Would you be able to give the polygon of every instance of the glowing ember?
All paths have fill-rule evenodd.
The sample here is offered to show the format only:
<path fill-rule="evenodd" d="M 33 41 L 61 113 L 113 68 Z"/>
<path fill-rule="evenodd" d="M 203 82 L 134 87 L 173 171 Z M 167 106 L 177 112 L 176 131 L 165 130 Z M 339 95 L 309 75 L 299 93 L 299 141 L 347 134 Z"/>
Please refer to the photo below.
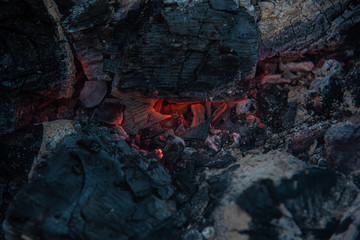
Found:
<path fill-rule="evenodd" d="M 158 158 L 158 160 L 161 160 L 163 157 L 163 153 L 161 149 L 155 149 L 155 153 Z"/>

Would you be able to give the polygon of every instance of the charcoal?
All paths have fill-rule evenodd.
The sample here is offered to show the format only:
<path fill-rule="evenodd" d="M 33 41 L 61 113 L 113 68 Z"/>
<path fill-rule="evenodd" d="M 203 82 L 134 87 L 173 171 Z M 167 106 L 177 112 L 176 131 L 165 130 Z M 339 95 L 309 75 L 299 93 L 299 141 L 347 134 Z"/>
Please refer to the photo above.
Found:
<path fill-rule="evenodd" d="M 84 133 L 65 137 L 50 156 L 46 158 L 45 162 L 34 169 L 34 177 L 18 193 L 8 210 L 4 228 L 8 239 L 21 239 L 21 236 L 28 236 L 33 238 L 60 239 L 125 239 L 133 238 L 138 239 L 145 239 L 165 225 L 172 230 L 172 217 L 176 210 L 168 199 L 173 193 L 170 176 L 165 170 L 161 170 L 159 165 L 153 165 L 151 171 L 140 169 L 138 164 L 146 160 L 140 159 L 140 155 L 129 154 L 125 155 L 120 153 L 128 150 L 118 150 L 119 154 L 115 155 L 110 155 L 103 148 L 113 148 L 109 139 L 105 138 L 99 138 L 95 139 Z M 93 142 L 97 141 L 100 148 L 94 151 L 83 144 L 80 146 L 76 143 Z M 156 198 L 153 188 L 158 190 L 163 199 Z M 88 129 L 88 134 L 92 130 Z"/>
<path fill-rule="evenodd" d="M 210 186 L 210 190 L 212 197 L 216 199 L 220 199 L 224 194 L 226 190 L 230 183 L 229 180 L 228 176 L 224 175 L 225 176 L 218 176 L 218 179 L 215 178 L 209 182 Z"/>
<path fill-rule="evenodd" d="M 356 62 L 352 68 L 349 72 L 345 77 L 344 81 L 346 90 L 344 94 L 345 101 L 347 101 L 349 105 L 349 107 L 352 112 L 356 112 L 356 111 L 360 106 L 360 100 L 358 96 L 360 96 L 360 84 L 358 80 L 360 76 L 360 62 Z"/>
<path fill-rule="evenodd" d="M 321 139 L 325 136 L 326 131 L 329 127 L 329 125 L 325 123 L 319 123 L 321 124 L 317 124 L 310 127 L 306 127 L 298 130 L 297 132 L 292 135 L 290 140 L 289 141 L 289 147 L 293 154 L 298 154 L 305 151 L 313 144 L 316 139 Z"/>
<path fill-rule="evenodd" d="M 170 198 L 174 193 L 174 188 L 171 183 L 172 183 L 172 181 L 171 177 L 168 172 L 165 168 L 153 167 L 155 168 L 150 168 L 146 173 L 151 179 L 154 184 L 153 183 L 153 188 L 157 189 L 157 191 L 162 200 L 166 200 Z"/>
<path fill-rule="evenodd" d="M 151 126 L 161 121 L 171 117 L 170 115 L 164 115 L 160 113 L 155 111 L 154 106 L 157 101 L 158 100 L 146 98 L 136 98 L 126 95 L 119 93 L 113 93 L 114 96 L 120 100 L 121 104 L 125 106 L 124 115 L 124 121 L 122 125 L 126 132 L 134 135 L 138 134 L 140 130 Z"/>
<path fill-rule="evenodd" d="M 209 200 L 209 193 L 208 186 L 205 184 L 201 184 L 203 185 L 200 185 L 198 190 L 194 195 L 192 198 L 190 203 L 192 208 L 193 208 L 192 215 L 191 219 L 197 219 L 202 215 L 208 204 Z"/>
<path fill-rule="evenodd" d="M 180 136 L 186 140 L 200 140 L 204 141 L 206 138 L 208 134 L 210 128 L 210 124 L 213 118 L 211 116 L 211 118 L 202 124 L 199 125 L 193 128 L 188 129 L 184 135 L 182 136 Z"/>
<path fill-rule="evenodd" d="M 0 34 L 1 47 L 0 45 L 0 51 L 2 58 L 0 62 L 0 91 L 1 95 L 0 114 L 0 134 L 9 133 L 20 127 L 30 123 L 34 109 L 45 103 L 59 99 L 71 97 L 73 90 L 73 86 L 75 79 L 75 66 L 69 43 L 63 33 L 60 26 L 57 25 L 48 12 L 48 11 L 41 0 L 18 1 L 7 2 L 3 1 L 0 4 L 1 27 Z"/>
<path fill-rule="evenodd" d="M 316 71 L 315 72 L 315 78 L 312 83 L 310 87 L 310 91 L 316 92 L 318 96 L 322 95 L 329 98 L 329 94 L 334 90 L 330 87 L 334 86 L 334 81 L 336 81 L 342 74 L 343 68 L 342 70 L 341 63 L 336 60 L 330 60 L 326 61 L 321 68 Z"/>
<path fill-rule="evenodd" d="M 293 102 L 291 102 L 281 111 L 280 116 L 281 121 L 283 129 L 290 129 L 294 124 L 296 114 L 297 110 L 297 104 Z"/>
<path fill-rule="evenodd" d="M 282 87 L 272 85 L 265 88 L 260 89 L 256 94 L 256 98 L 255 99 L 258 103 L 258 109 L 262 116 L 261 120 L 267 125 L 272 127 L 276 131 L 280 131 L 283 127 L 283 122 L 281 118 L 283 112 L 287 107 L 287 94 L 286 90 Z"/>
<path fill-rule="evenodd" d="M 163 159 L 161 159 L 161 162 L 166 166 L 171 169 L 172 169 L 176 166 L 176 162 L 181 159 L 181 157 L 185 147 L 185 143 L 183 139 L 172 134 L 168 134 L 166 137 L 166 144 L 163 150 Z"/>
<path fill-rule="evenodd" d="M 199 2 L 175 1 L 173 3 L 147 2 L 140 11 L 135 12 L 119 22 L 114 31 L 113 43 L 109 52 L 109 66 L 116 66 L 104 69 L 120 77 L 114 79 L 116 91 L 146 95 L 152 97 L 166 97 L 166 99 L 179 99 L 183 101 L 196 99 L 203 100 L 210 95 L 217 99 L 232 98 L 247 91 L 246 87 L 240 88 L 235 87 L 238 80 L 243 81 L 254 74 L 257 60 L 257 45 L 258 37 L 254 18 L 233 2 L 234 11 L 230 12 L 226 9 L 218 10 L 209 2 Z M 225 6 L 221 1 L 213 1 L 214 5 Z"/>
<path fill-rule="evenodd" d="M 325 137 L 326 154 L 329 161 L 330 167 L 334 169 L 348 174 L 352 172 L 360 169 L 360 125 L 356 124 L 346 123 L 341 123 L 334 125 L 326 132 Z"/>
<path fill-rule="evenodd" d="M 36 157 L 41 145 L 43 132 L 43 128 L 40 124 L 36 126 L 28 126 L 20 130 L 18 130 L 13 133 L 5 135 L 0 137 L 0 157 L 1 161 L 0 166 L 0 222 L 3 222 L 5 216 L 5 212 L 10 202 L 15 196 L 16 192 L 26 183 L 28 178 L 34 158 Z M 3 232 L 0 229 L 0 239 L 2 239 Z"/>
<path fill-rule="evenodd" d="M 267 57 L 275 56 L 278 54 L 288 56 L 295 52 L 311 52 L 320 49 L 325 52 L 332 50 L 340 45 L 346 31 L 352 27 L 354 23 L 359 22 L 358 16 L 360 9 L 360 5 L 350 0 L 342 2 L 337 0 L 330 3 L 329 1 L 316 2 L 309 0 L 297 2 L 280 1 L 275 4 L 264 1 L 259 1 L 256 5 L 257 13 L 261 18 L 258 23 L 258 28 L 260 40 L 263 44 L 259 44 L 259 59 L 263 59 Z M 341 10 L 352 5 L 352 9 L 345 13 Z M 314 9 L 320 10 L 323 15 L 319 14 L 314 14 Z M 332 24 L 335 20 L 338 24 Z M 276 23 L 273 19 L 277 19 Z"/>
<path fill-rule="evenodd" d="M 119 100 L 115 99 L 105 99 L 102 105 L 98 110 L 98 120 L 105 123 L 115 125 L 119 125 L 122 123 L 124 106 L 121 105 Z"/>
<path fill-rule="evenodd" d="M 135 197 L 140 198 L 149 195 L 152 191 L 152 187 L 146 175 L 139 171 L 132 168 L 130 168 L 125 171 L 126 177 L 126 181 Z"/>
<path fill-rule="evenodd" d="M 321 207 L 315 209 L 319 212 L 319 218 L 323 218 L 327 219 L 326 225 L 317 223 L 316 215 L 309 216 L 315 219 L 305 221 L 303 220 L 306 215 L 301 207 L 306 207 L 306 203 L 302 203 L 303 199 L 307 199 L 320 198 L 330 196 L 333 190 L 337 188 L 338 181 L 343 181 L 343 179 L 332 172 L 325 170 L 313 169 L 309 169 L 296 175 L 289 179 L 284 179 L 277 187 L 271 180 L 262 180 L 246 190 L 237 198 L 236 203 L 252 217 L 252 227 L 243 232 L 251 237 L 257 237 L 259 233 L 265 234 L 269 237 L 273 237 L 280 238 L 281 233 L 273 226 L 268 222 L 281 218 L 283 213 L 279 207 L 283 203 L 291 213 L 296 223 L 297 223 L 305 237 L 313 236 L 317 239 L 328 239 L 331 235 L 335 233 L 336 229 L 339 225 L 339 221 L 331 218 L 327 218 L 325 214 L 326 210 Z"/>
<path fill-rule="evenodd" d="M 218 156 L 213 159 L 205 159 L 206 162 L 203 163 L 206 167 L 218 169 L 225 168 L 229 166 L 237 160 L 232 156 L 229 154 L 225 154 L 223 155 Z"/>
<path fill-rule="evenodd" d="M 80 100 L 86 108 L 91 108 L 97 105 L 102 101 L 105 96 L 107 92 L 107 87 L 105 82 L 103 81 L 86 81 L 79 98 Z"/>
<path fill-rule="evenodd" d="M 179 188 L 180 192 L 186 196 L 184 197 L 190 198 L 195 192 L 197 188 L 196 184 L 195 183 L 190 174 L 186 171 L 183 171 L 179 172 L 174 172 L 173 175 L 175 179 L 175 182 Z"/>

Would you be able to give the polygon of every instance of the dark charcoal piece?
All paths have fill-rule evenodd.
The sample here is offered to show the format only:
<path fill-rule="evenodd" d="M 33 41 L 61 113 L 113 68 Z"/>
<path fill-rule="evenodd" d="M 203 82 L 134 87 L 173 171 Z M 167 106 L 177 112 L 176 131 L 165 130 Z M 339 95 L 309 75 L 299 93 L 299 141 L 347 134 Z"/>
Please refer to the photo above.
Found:
<path fill-rule="evenodd" d="M 254 74 L 257 62 L 258 35 L 254 16 L 249 15 L 245 9 L 238 7 L 234 1 L 213 0 L 209 1 L 148 1 L 140 11 L 128 14 L 128 18 L 119 22 L 114 34 L 112 45 L 108 53 L 110 58 L 105 65 L 105 70 L 116 74 L 116 91 L 146 95 L 154 97 L 163 97 L 183 100 L 190 99 L 198 99 L 203 100 L 212 97 L 216 99 L 232 98 L 241 95 L 241 89 L 236 90 L 237 85 Z"/>
<path fill-rule="evenodd" d="M 268 125 L 274 128 L 274 130 L 279 131 L 283 128 L 289 126 L 293 120 L 295 116 L 294 112 L 291 106 L 287 106 L 287 92 L 282 88 L 278 86 L 270 85 L 272 86 L 264 87 L 257 91 L 255 99 L 258 102 L 259 110 L 262 116 L 262 120 Z"/>
<path fill-rule="evenodd" d="M 291 135 L 288 146 L 292 153 L 296 155 L 305 151 L 313 144 L 315 140 L 319 140 L 323 138 L 326 132 L 329 127 L 329 124 L 325 123 L 320 123 L 307 128 L 307 127 L 299 129 L 294 133 Z"/>
<path fill-rule="evenodd" d="M 32 112 L 38 105 L 61 98 L 65 98 L 71 96 L 75 69 L 73 62 L 73 58 L 69 44 L 64 37 L 54 21 L 49 15 L 42 0 L 16 0 L 14 1 L 0 1 L 0 97 L 0 135 L 11 131 L 30 122 Z"/>
<path fill-rule="evenodd" d="M 206 138 L 209 132 L 210 126 L 210 124 L 213 118 L 211 117 L 209 120 L 195 127 L 188 129 L 184 135 L 181 137 L 184 138 L 186 140 L 199 140 L 204 141 Z"/>
<path fill-rule="evenodd" d="M 295 175 L 290 179 L 284 179 L 278 184 L 269 179 L 262 180 L 255 183 L 247 189 L 237 198 L 236 203 L 251 216 L 251 223 L 247 230 L 242 231 L 243 234 L 249 235 L 250 239 L 284 239 L 285 233 L 281 225 L 289 226 L 296 225 L 300 231 L 295 230 L 292 226 L 288 234 L 293 237 L 301 235 L 302 239 L 329 239 L 337 230 L 340 231 L 344 228 L 344 223 L 340 225 L 341 216 L 338 216 L 339 209 L 348 209 L 350 204 L 357 202 L 355 200 L 358 193 L 352 185 L 348 186 L 346 179 L 342 176 L 328 170 L 324 170 L 312 168 L 301 172 Z M 358 239 L 358 233 L 354 233 L 352 239 Z M 284 219 L 282 223 L 280 219 Z"/>
<path fill-rule="evenodd" d="M 38 154 L 42 140 L 43 128 L 40 124 L 39 126 L 28 126 L 23 129 L 14 132 L 14 133 L 5 135 L 0 138 L 0 211 L 0 223 L 2 223 L 5 217 L 5 211 L 19 189 L 27 182 L 30 169 L 34 159 Z M 3 236 L 2 228 L 0 228 L 0 240 Z"/>
<path fill-rule="evenodd" d="M 156 164 L 148 168 L 145 160 L 136 155 L 129 153 L 124 147 L 123 142 L 116 143 L 103 140 L 97 144 L 101 149 L 96 152 L 88 150 L 87 146 L 78 143 L 97 141 L 93 139 L 87 140 L 89 136 L 82 134 L 77 134 L 64 139 L 52 156 L 48 157 L 44 163 L 36 168 L 33 179 L 19 191 L 7 212 L 6 220 L 3 225 L 7 239 L 23 239 L 22 235 L 34 239 L 109 239 L 151 239 L 150 235 L 157 235 L 161 229 L 173 229 L 172 217 L 176 212 L 169 199 L 173 193 L 170 174 L 161 166 Z M 113 157 L 105 152 L 103 148 L 113 148 Z M 96 132 L 97 136 L 102 137 L 100 132 Z"/>
<path fill-rule="evenodd" d="M 325 143 L 327 156 L 330 164 L 330 167 L 334 169 L 348 174 L 352 172 L 360 169 L 360 124 L 353 124 L 341 123 L 331 127 L 326 133 L 325 138 Z"/>

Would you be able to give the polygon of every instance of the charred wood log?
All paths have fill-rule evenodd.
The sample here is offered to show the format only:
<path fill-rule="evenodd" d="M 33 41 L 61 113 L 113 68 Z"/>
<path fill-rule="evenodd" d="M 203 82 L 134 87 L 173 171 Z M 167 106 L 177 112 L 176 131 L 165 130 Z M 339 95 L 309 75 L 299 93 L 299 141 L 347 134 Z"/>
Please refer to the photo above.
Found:
<path fill-rule="evenodd" d="M 115 28 L 112 43 L 107 53 L 104 65 L 104 70 L 114 74 L 114 93 L 121 92 L 158 97 L 174 98 L 178 100 L 210 99 L 225 99 L 241 97 L 247 89 L 246 79 L 253 77 L 258 60 L 278 55 L 283 56 L 332 51 L 344 43 L 348 30 L 360 22 L 359 14 L 360 10 L 360 4 L 356 1 L 349 0 L 345 1 L 278 1 L 274 2 L 260 1 L 253 5 L 248 1 L 199 1 L 193 2 L 169 0 L 170 1 L 149 1 L 139 10 L 130 12 L 126 18 L 119 22 Z"/>
<path fill-rule="evenodd" d="M 175 216 L 175 206 L 170 198 L 174 193 L 171 177 L 166 169 L 155 162 L 150 162 L 133 153 L 125 142 L 113 140 L 99 140 L 103 137 L 107 138 L 110 133 L 103 129 L 87 129 L 88 134 L 77 134 L 66 137 L 48 157 L 44 165 L 39 164 L 35 169 L 32 180 L 21 189 L 7 213 L 7 218 L 3 226 L 6 233 L 6 239 L 36 239 L 40 238 L 51 239 L 167 239 L 168 234 L 174 234 L 177 230 L 173 223 Z M 159 231 L 164 237 L 154 237 Z"/>
<path fill-rule="evenodd" d="M 241 80 L 245 80 L 254 76 L 257 60 L 258 36 L 255 17 L 232 1 L 149 1 L 139 10 L 130 14 L 124 20 L 120 21 L 115 29 L 111 47 L 108 52 L 109 58 L 105 65 L 105 70 L 115 74 L 113 93 L 117 91 L 155 97 L 165 97 L 169 99 L 173 98 L 185 100 L 224 99 L 232 97 L 242 91 L 238 85 Z"/>
<path fill-rule="evenodd" d="M 0 108 L 0 134 L 11 132 L 16 128 L 24 125 L 31 120 L 31 113 L 36 107 L 44 102 L 71 96 L 75 72 L 75 68 L 73 62 L 73 57 L 68 43 L 61 29 L 49 14 L 42 1 L 38 0 L 29 0 L 25 1 L 0 1 L 0 53 L 1 57 L 0 64 L 0 91 L 1 95 Z"/>

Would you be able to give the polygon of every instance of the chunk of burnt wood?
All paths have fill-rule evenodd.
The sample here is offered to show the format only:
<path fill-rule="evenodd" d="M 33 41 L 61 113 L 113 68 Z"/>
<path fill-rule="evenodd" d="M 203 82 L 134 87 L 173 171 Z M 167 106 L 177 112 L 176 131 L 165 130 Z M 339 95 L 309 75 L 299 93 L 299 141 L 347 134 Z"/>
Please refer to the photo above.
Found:
<path fill-rule="evenodd" d="M 261 16 L 257 24 L 260 38 L 259 51 L 259 59 L 274 56 L 277 54 L 284 55 L 300 54 L 306 52 L 327 51 L 332 51 L 341 45 L 346 37 L 346 31 L 359 22 L 360 4 L 358 1 L 348 0 L 343 1 L 339 0 L 331 1 L 314 1 L 310 0 L 291 2 L 284 0 L 280 0 L 275 3 L 267 1 L 257 1 L 255 12 L 257 16 Z"/>
<path fill-rule="evenodd" d="M 0 137 L 0 159 L 1 157 L 0 166 L 0 222 L 3 222 L 5 216 L 5 212 L 9 204 L 13 199 L 17 191 L 27 182 L 33 161 L 37 154 L 40 148 L 43 133 L 43 129 L 41 125 L 35 126 L 28 126 L 13 133 L 4 135 Z M 3 232 L 1 227 L 0 230 L 0 240 L 3 236 Z"/>
<path fill-rule="evenodd" d="M 187 129 L 185 134 L 181 136 L 183 139 L 188 140 L 200 140 L 204 141 L 206 138 L 209 132 L 211 122 L 213 118 L 211 117 L 210 119 L 203 123 L 193 128 L 191 128 Z"/>
<path fill-rule="evenodd" d="M 80 94 L 79 98 L 83 105 L 87 108 L 91 108 L 97 106 L 102 100 L 105 96 L 107 91 L 107 87 L 105 82 L 103 81 L 86 81 L 84 86 Z"/>
<path fill-rule="evenodd" d="M 8 209 L 4 228 L 7 239 L 39 238 L 60 239 L 152 239 L 148 237 L 157 232 L 165 225 L 173 230 L 172 218 L 176 210 L 169 199 L 173 193 L 170 175 L 160 164 L 152 165 L 148 173 L 144 160 L 140 156 L 129 152 L 127 144 L 111 144 L 111 140 L 102 140 L 102 132 L 92 132 L 90 127 L 87 134 L 82 133 L 66 137 L 44 163 L 36 167 L 34 177 L 21 189 Z M 95 152 L 80 144 L 86 142 L 97 142 L 100 148 Z M 96 133 L 97 138 L 90 136 Z"/>
<path fill-rule="evenodd" d="M 327 155 L 330 165 L 330 167 L 338 171 L 348 174 L 354 171 L 358 171 L 360 168 L 360 124 L 343 123 L 339 123 L 329 128 L 324 137 L 325 141 L 326 151 Z"/>
<path fill-rule="evenodd" d="M 23 126 L 30 122 L 34 109 L 45 102 L 53 101 L 57 99 L 70 97 L 73 91 L 72 87 L 75 76 L 75 67 L 70 47 L 62 31 L 48 11 L 41 0 L 31 0 L 23 1 L 18 0 L 14 1 L 0 1 L 0 53 L 1 57 L 0 64 L 0 134 L 8 133 L 19 127 Z"/>
<path fill-rule="evenodd" d="M 216 0 L 210 2 L 196 1 L 152 1 L 146 2 L 141 11 L 130 13 L 127 18 L 120 21 L 115 29 L 112 45 L 108 52 L 110 64 L 104 69 L 115 74 L 115 83 L 113 91 L 117 91 L 156 97 L 163 97 L 181 100 L 196 99 L 204 100 L 210 97 L 221 99 L 233 98 L 237 95 L 242 94 L 238 85 L 254 74 L 257 61 L 258 34 L 254 17 L 248 14 L 245 9 L 241 8 L 231 1 L 224 2 Z"/>
<path fill-rule="evenodd" d="M 113 125 L 119 125 L 122 123 L 123 119 L 123 113 L 124 107 L 125 106 L 121 105 L 120 100 L 116 99 L 106 98 L 100 108 L 98 110 L 98 120 L 101 122 Z"/>

